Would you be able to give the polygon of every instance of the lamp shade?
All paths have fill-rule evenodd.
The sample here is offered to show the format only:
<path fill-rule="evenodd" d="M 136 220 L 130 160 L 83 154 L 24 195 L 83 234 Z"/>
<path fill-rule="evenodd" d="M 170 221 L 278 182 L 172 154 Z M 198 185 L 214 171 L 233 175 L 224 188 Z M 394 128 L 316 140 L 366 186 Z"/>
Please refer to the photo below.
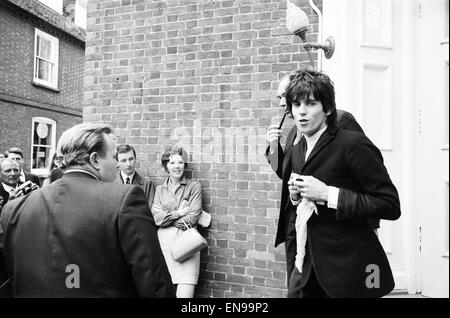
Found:
<path fill-rule="evenodd" d="M 292 33 L 296 35 L 300 35 L 301 33 L 305 34 L 308 29 L 309 24 L 309 20 L 307 15 L 298 5 L 294 3 L 295 0 L 292 2 L 289 0 L 287 0 L 286 19 L 286 26 L 288 30 Z"/>

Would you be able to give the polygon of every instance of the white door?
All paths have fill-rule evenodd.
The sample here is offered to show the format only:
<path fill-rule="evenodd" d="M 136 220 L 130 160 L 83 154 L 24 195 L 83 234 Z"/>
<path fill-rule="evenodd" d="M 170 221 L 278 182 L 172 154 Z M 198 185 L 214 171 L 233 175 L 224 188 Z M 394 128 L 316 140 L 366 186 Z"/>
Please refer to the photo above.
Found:
<path fill-rule="evenodd" d="M 449 174 L 448 170 L 449 162 L 449 98 L 448 87 L 449 75 L 448 54 L 449 0 L 420 0 L 418 4 L 417 29 L 417 59 L 417 103 L 419 120 L 418 143 L 418 167 L 419 179 L 417 185 L 419 216 L 420 242 L 419 260 L 420 289 L 423 295 L 434 297 L 449 297 Z"/>
<path fill-rule="evenodd" d="M 336 43 L 335 55 L 329 60 L 323 60 L 323 70 L 331 76 L 335 83 L 337 107 L 351 112 L 361 125 L 367 135 L 381 150 L 389 173 L 399 192 L 401 202 L 402 216 L 395 222 L 382 220 L 379 237 L 388 257 L 394 276 L 397 289 L 415 293 L 417 289 L 417 260 L 418 240 L 416 196 L 415 156 L 416 152 L 415 134 L 416 128 L 414 96 L 414 7 L 414 1 L 398 0 L 323 0 L 323 37 L 334 36 Z"/>

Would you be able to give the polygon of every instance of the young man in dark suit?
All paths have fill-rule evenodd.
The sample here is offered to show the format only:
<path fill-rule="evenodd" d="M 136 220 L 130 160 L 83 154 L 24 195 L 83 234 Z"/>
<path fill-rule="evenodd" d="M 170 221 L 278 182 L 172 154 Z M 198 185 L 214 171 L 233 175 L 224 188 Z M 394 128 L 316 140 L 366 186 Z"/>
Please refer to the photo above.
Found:
<path fill-rule="evenodd" d="M 150 210 L 153 203 L 154 196 L 155 192 L 155 187 L 151 180 L 147 180 L 142 177 L 135 169 L 136 163 L 136 154 L 135 150 L 132 146 L 125 144 L 118 146 L 116 152 L 115 156 L 119 166 L 119 171 L 116 178 L 115 183 L 124 184 L 132 184 L 139 185 L 143 190 L 146 196 Z"/>
<path fill-rule="evenodd" d="M 296 217 L 295 212 L 289 199 L 288 183 L 292 170 L 292 165 L 291 154 L 293 146 L 299 142 L 301 136 L 295 124 L 290 130 L 283 150 L 280 141 L 282 130 L 276 125 L 271 125 L 267 131 L 266 138 L 268 145 L 265 155 L 273 170 L 282 181 L 282 186 L 280 208 L 278 225 L 275 244 L 275 247 L 284 242 L 285 244 L 287 270 L 288 290 L 288 298 L 297 298 L 300 291 L 296 289 L 289 288 L 289 279 L 293 269 L 294 265 L 296 250 L 296 236 L 294 223 L 289 220 Z M 343 110 L 337 110 L 337 124 L 340 128 L 364 133 L 361 127 L 351 113 Z M 283 77 L 280 81 L 277 92 L 280 107 L 283 107 L 288 113 L 286 102 L 286 91 L 290 81 L 302 70 L 292 72 Z M 375 231 L 379 228 L 379 219 L 375 218 L 369 218 L 369 223 Z M 289 113 L 287 114 L 292 117 Z"/>
<path fill-rule="evenodd" d="M 287 107 L 299 132 L 304 136 L 293 148 L 291 153 L 293 177 L 289 181 L 290 200 L 296 208 L 297 217 L 289 221 L 295 223 L 297 243 L 297 252 L 294 269 L 291 274 L 289 285 L 300 289 L 300 297 L 382 297 L 394 289 L 394 281 L 387 257 L 376 235 L 369 225 L 368 217 L 390 220 L 397 220 L 400 216 L 400 204 L 397 190 L 393 184 L 383 163 L 383 158 L 380 151 L 364 134 L 339 128 L 336 124 L 337 113 L 335 103 L 334 87 L 328 76 L 320 72 L 302 71 L 295 75 L 288 87 L 286 94 Z"/>
<path fill-rule="evenodd" d="M 28 195 L 9 202 L 4 206 L 0 219 L 0 243 L 5 261 L 6 274 L 10 277 L 15 297 L 176 297 L 158 239 L 155 223 L 142 188 L 133 185 L 128 187 L 113 183 L 116 177 L 117 165 L 115 158 L 115 138 L 110 126 L 102 124 L 79 124 L 64 132 L 58 142 L 58 153 L 62 155 L 65 171 L 62 178 Z"/>

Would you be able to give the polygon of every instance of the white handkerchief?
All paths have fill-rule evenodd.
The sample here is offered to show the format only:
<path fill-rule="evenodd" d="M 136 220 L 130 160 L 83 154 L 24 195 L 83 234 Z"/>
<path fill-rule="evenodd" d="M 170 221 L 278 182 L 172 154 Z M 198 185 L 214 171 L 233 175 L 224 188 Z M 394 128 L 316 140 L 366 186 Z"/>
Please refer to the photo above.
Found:
<path fill-rule="evenodd" d="M 295 265 L 301 274 L 306 250 L 307 228 L 307 222 L 313 213 L 317 213 L 317 209 L 316 205 L 313 201 L 304 198 L 298 206 L 296 210 L 297 214 L 295 225 L 296 230 L 296 234 L 297 252 L 295 260 Z"/>

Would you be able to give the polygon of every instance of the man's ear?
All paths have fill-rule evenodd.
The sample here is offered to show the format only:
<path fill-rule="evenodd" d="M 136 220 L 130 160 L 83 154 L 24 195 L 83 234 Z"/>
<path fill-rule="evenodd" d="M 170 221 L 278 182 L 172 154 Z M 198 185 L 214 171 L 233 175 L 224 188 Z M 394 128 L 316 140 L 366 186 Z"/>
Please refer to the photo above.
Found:
<path fill-rule="evenodd" d="M 89 157 L 89 161 L 92 166 L 97 170 L 99 170 L 100 166 L 98 159 L 99 158 L 99 154 L 96 152 L 92 152 Z"/>

